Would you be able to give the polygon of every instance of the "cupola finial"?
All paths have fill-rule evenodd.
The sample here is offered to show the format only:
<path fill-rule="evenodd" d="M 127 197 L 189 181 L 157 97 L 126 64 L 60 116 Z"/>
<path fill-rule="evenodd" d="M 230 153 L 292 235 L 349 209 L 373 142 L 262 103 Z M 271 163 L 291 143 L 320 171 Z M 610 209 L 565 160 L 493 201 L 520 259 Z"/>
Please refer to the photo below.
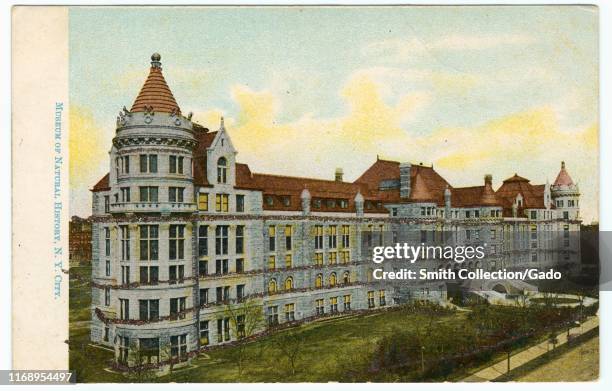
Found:
<path fill-rule="evenodd" d="M 160 68 L 161 66 L 161 56 L 159 53 L 155 53 L 151 55 L 151 63 L 152 67 L 156 68 Z"/>
<path fill-rule="evenodd" d="M 224 130 L 225 129 L 224 124 L 224 118 L 222 115 L 220 118 L 220 129 Z"/>

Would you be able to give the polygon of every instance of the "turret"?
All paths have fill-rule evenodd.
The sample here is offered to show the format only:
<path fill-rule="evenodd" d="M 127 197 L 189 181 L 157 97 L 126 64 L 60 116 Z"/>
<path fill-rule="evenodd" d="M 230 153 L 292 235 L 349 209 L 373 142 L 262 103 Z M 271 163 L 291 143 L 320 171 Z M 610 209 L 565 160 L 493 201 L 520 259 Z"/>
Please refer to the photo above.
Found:
<path fill-rule="evenodd" d="M 580 194 L 578 185 L 573 181 L 566 169 L 565 162 L 562 161 L 560 170 L 555 181 L 551 187 L 551 195 L 557 211 L 557 217 L 569 220 L 576 220 L 580 218 L 579 207 L 579 200 Z"/>

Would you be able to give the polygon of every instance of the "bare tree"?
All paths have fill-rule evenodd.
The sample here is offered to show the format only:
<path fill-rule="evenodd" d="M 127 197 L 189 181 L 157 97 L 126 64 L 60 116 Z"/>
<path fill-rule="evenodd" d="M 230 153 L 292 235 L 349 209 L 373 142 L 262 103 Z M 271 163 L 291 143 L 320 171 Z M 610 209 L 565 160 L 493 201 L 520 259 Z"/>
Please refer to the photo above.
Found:
<path fill-rule="evenodd" d="M 246 340 L 247 340 L 260 330 L 264 323 L 264 318 L 261 304 L 249 297 L 248 299 L 234 303 L 228 303 L 225 307 L 225 316 L 230 319 L 230 323 L 233 330 L 235 330 L 236 337 L 240 342 L 236 348 L 237 356 L 238 375 L 242 376 L 244 368 L 244 364 L 247 358 L 248 353 Z"/>
<path fill-rule="evenodd" d="M 278 335 L 276 339 L 276 345 L 281 353 L 282 357 L 286 359 L 291 370 L 291 374 L 295 376 L 297 363 L 299 361 L 300 355 L 304 342 L 304 340 L 300 334 L 292 330 L 289 330 Z"/>

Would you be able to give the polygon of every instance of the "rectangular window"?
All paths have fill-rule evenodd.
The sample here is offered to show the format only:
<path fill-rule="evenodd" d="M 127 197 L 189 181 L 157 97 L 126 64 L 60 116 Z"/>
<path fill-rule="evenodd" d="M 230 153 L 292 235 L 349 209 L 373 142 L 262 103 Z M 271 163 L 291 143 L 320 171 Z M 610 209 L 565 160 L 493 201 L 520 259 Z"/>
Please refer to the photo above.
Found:
<path fill-rule="evenodd" d="M 129 285 L 130 283 L 130 266 L 121 266 L 122 274 L 122 284 L 125 285 Z"/>
<path fill-rule="evenodd" d="M 228 274 L 229 272 L 228 261 L 229 263 L 228 259 L 217 259 L 216 262 L 216 268 L 215 272 L 217 275 L 221 275 Z"/>
<path fill-rule="evenodd" d="M 379 293 L 379 304 L 380 306 L 384 306 L 386 305 L 386 301 L 385 290 L 380 290 Z"/>
<path fill-rule="evenodd" d="M 350 226 L 348 225 L 343 225 L 341 230 L 342 236 L 342 247 L 345 248 L 345 249 L 350 247 Z"/>
<path fill-rule="evenodd" d="M 323 226 L 321 225 L 316 225 L 315 228 L 315 249 L 318 250 L 323 249 Z"/>
<path fill-rule="evenodd" d="M 344 307 L 344 311 L 350 311 L 351 309 L 351 295 L 344 295 L 343 299 Z"/>
<path fill-rule="evenodd" d="M 111 249 L 110 238 L 110 229 L 109 227 L 105 227 L 104 229 L 105 237 L 105 256 L 110 256 Z"/>
<path fill-rule="evenodd" d="M 564 211 L 563 214 L 563 219 L 565 220 L 569 220 L 569 213 L 568 211 Z"/>
<path fill-rule="evenodd" d="M 176 173 L 177 171 L 177 157 L 174 155 L 170 155 L 169 158 L 169 173 Z"/>
<path fill-rule="evenodd" d="M 496 229 L 491 229 L 490 232 L 490 239 L 495 240 L 496 238 L 496 231 L 497 233 Z"/>
<path fill-rule="evenodd" d="M 276 243 L 276 230 L 275 226 L 269 226 L 268 229 L 268 235 L 269 239 L 268 244 L 268 249 L 271 253 L 275 251 Z"/>
<path fill-rule="evenodd" d="M 121 201 L 124 202 L 130 202 L 130 188 L 128 187 L 122 187 L 121 189 L 120 187 L 121 195 Z"/>
<path fill-rule="evenodd" d="M 421 230 L 420 233 L 420 241 L 423 243 L 427 242 L 427 231 L 425 230 Z"/>
<path fill-rule="evenodd" d="M 130 258 L 130 233 L 129 226 L 120 226 L 121 236 L 121 259 L 124 260 L 129 260 Z"/>
<path fill-rule="evenodd" d="M 208 205 L 208 193 L 199 193 L 198 196 L 198 209 L 201 211 L 207 211 L 209 210 Z"/>
<path fill-rule="evenodd" d="M 293 230 L 291 225 L 287 225 L 285 228 L 285 247 L 287 251 L 288 251 L 292 250 L 292 232 Z"/>
<path fill-rule="evenodd" d="M 336 297 L 331 297 L 330 300 L 330 313 L 334 314 L 338 312 L 338 298 Z"/>
<path fill-rule="evenodd" d="M 270 255 L 268 259 L 268 270 L 274 270 L 276 268 L 275 257 L 274 255 Z"/>
<path fill-rule="evenodd" d="M 120 305 L 120 319 L 125 320 L 126 320 L 130 319 L 129 312 L 129 300 L 127 299 L 119 299 Z"/>
<path fill-rule="evenodd" d="M 105 306 L 110 306 L 110 300 L 111 294 L 110 287 L 105 287 L 104 290 L 104 300 Z"/>
<path fill-rule="evenodd" d="M 159 226 L 155 225 L 139 225 L 140 233 L 140 260 L 159 260 L 159 255 L 158 253 L 159 245 L 158 241 L 159 237 Z"/>
<path fill-rule="evenodd" d="M 110 197 L 108 196 L 104 196 L 104 212 L 106 213 L 110 213 Z"/>
<path fill-rule="evenodd" d="M 130 340 L 128 337 L 118 336 L 119 344 L 119 355 L 118 359 L 119 363 L 126 365 L 128 364 L 129 350 L 130 344 Z"/>
<path fill-rule="evenodd" d="M 244 195 L 236 195 L 236 212 L 244 212 L 245 208 L 244 203 L 244 199 L 245 201 Z"/>
<path fill-rule="evenodd" d="M 169 259 L 171 260 L 184 259 L 184 237 L 185 225 L 170 225 L 169 230 Z"/>
<path fill-rule="evenodd" d="M 204 260 L 200 260 L 198 264 L 198 272 L 200 277 L 203 277 L 208 275 L 208 261 Z"/>
<path fill-rule="evenodd" d="M 337 252 L 330 252 L 328 255 L 329 264 L 332 265 L 338 264 L 337 263 Z"/>
<path fill-rule="evenodd" d="M 180 203 L 184 201 L 184 188 L 182 187 L 169 187 L 168 200 L 173 203 Z"/>
<path fill-rule="evenodd" d="M 181 334 L 183 335 L 171 336 L 170 340 L 171 344 L 171 356 L 173 361 L 186 361 L 188 357 L 187 354 L 187 334 Z"/>
<path fill-rule="evenodd" d="M 169 283 L 172 284 L 179 282 L 177 283 L 182 283 L 184 280 L 184 265 L 172 265 L 174 266 L 169 266 Z"/>
<path fill-rule="evenodd" d="M 337 247 L 337 227 L 335 226 L 329 226 L 328 246 L 328 248 L 333 249 Z"/>
<path fill-rule="evenodd" d="M 230 339 L 230 325 L 229 318 L 219 318 L 221 319 L 217 319 L 217 338 L 218 342 L 229 341 Z"/>
<path fill-rule="evenodd" d="M 111 274 L 111 265 L 110 260 L 106 260 L 105 265 L 105 274 L 108 278 Z"/>
<path fill-rule="evenodd" d="M 243 254 L 244 252 L 244 226 L 240 225 L 239 225 L 237 226 L 236 227 L 236 231 L 235 244 L 236 254 Z"/>
<path fill-rule="evenodd" d="M 348 264 L 350 261 L 350 251 L 346 250 L 344 250 L 340 252 L 340 260 L 342 264 Z"/>
<path fill-rule="evenodd" d="M 200 345 L 205 346 L 209 344 L 210 343 L 209 338 L 209 322 L 210 321 L 206 320 L 204 321 L 200 321 L 199 325 L 200 337 Z"/>
<path fill-rule="evenodd" d="M 279 321 L 278 316 L 278 306 L 268 306 L 267 309 L 267 321 L 269 326 L 277 325 Z"/>
<path fill-rule="evenodd" d="M 292 266 L 292 255 L 290 254 L 286 254 L 285 257 L 285 267 L 287 268 L 291 268 Z"/>
<path fill-rule="evenodd" d="M 140 197 L 140 201 L 143 202 L 158 202 L 158 187 L 154 186 L 141 186 L 139 187 Z"/>
<path fill-rule="evenodd" d="M 139 300 L 139 320 L 151 321 L 159 319 L 159 300 Z"/>
<path fill-rule="evenodd" d="M 285 304 L 284 309 L 285 315 L 285 319 L 287 322 L 291 322 L 295 321 L 295 304 L 293 303 L 288 303 L 290 304 Z"/>
<path fill-rule="evenodd" d="M 315 302 L 315 307 L 316 315 L 319 316 L 324 315 L 324 300 L 322 299 L 316 299 Z"/>
<path fill-rule="evenodd" d="M 324 265 L 323 264 L 323 253 L 322 253 L 318 252 L 320 253 L 315 253 L 315 265 L 320 266 Z"/>
<path fill-rule="evenodd" d="M 140 266 L 140 284 L 152 285 L 157 284 L 159 280 L 159 271 L 158 266 Z"/>
<path fill-rule="evenodd" d="M 375 307 L 374 296 L 374 291 L 369 291 L 367 292 L 368 302 L 368 308 L 373 308 Z"/>
<path fill-rule="evenodd" d="M 229 226 L 223 225 L 218 225 L 215 230 L 215 251 L 216 255 L 224 255 L 228 254 L 228 234 Z"/>
<path fill-rule="evenodd" d="M 236 273 L 244 273 L 244 259 L 240 258 L 236 259 Z"/>
<path fill-rule="evenodd" d="M 174 318 L 184 319 L 185 318 L 185 314 L 184 312 L 186 308 L 186 297 L 181 297 L 179 298 L 171 298 L 170 301 L 170 316 Z"/>
<path fill-rule="evenodd" d="M 208 226 L 206 225 L 202 225 L 198 227 L 198 255 L 201 256 L 207 256 L 208 254 Z"/>
<path fill-rule="evenodd" d="M 215 203 L 215 208 L 216 212 L 228 212 L 229 208 L 228 209 L 229 195 L 227 194 L 216 194 Z"/>
<path fill-rule="evenodd" d="M 139 156 L 140 158 L 140 172 L 143 173 L 157 173 L 157 155 L 146 155 L 144 154 Z"/>
<path fill-rule="evenodd" d="M 105 326 L 104 329 L 104 337 L 103 337 L 105 342 L 108 342 L 109 340 L 109 333 L 110 331 L 108 326 Z"/>
<path fill-rule="evenodd" d="M 240 284 L 236 286 L 236 297 L 238 301 L 242 301 L 244 299 L 245 295 L 245 286 L 244 284 Z"/>
<path fill-rule="evenodd" d="M 209 302 L 209 289 L 207 288 L 203 288 L 199 289 L 199 300 L 200 306 L 207 305 Z"/>
<path fill-rule="evenodd" d="M 537 211 L 530 211 L 530 218 L 533 220 L 537 219 Z"/>

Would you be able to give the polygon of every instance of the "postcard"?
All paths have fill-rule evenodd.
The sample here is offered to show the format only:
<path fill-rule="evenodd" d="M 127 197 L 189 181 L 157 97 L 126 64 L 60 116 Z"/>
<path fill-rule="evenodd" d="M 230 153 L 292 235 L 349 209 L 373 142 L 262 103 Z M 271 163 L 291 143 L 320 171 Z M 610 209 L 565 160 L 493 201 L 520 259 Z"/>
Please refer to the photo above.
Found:
<path fill-rule="evenodd" d="M 236 383 L 596 381 L 599 377 L 599 98 L 598 7 L 581 5 L 505 6 L 396 6 L 71 6 L 65 7 L 19 6 L 13 8 L 13 190 L 13 368 L 24 381 L 95 383 Z"/>

